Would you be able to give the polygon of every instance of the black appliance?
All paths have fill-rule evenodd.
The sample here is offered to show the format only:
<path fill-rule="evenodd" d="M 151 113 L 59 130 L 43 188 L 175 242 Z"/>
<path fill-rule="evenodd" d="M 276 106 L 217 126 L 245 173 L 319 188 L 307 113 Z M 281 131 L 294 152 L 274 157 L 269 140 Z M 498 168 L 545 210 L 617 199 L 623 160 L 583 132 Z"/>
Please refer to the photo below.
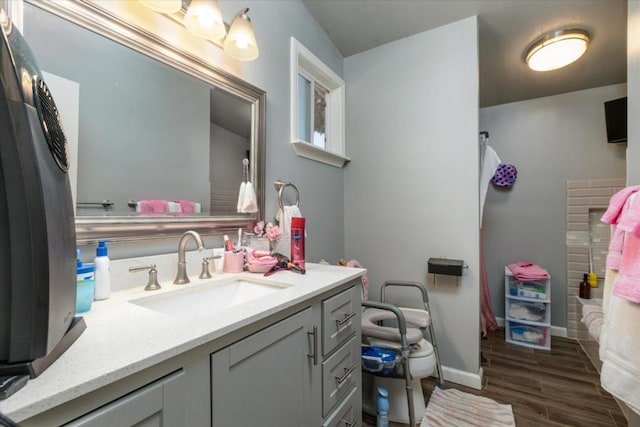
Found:
<path fill-rule="evenodd" d="M 607 138 L 608 143 L 627 142 L 627 97 L 616 99 L 604 103 L 605 111 Z"/>
<path fill-rule="evenodd" d="M 74 318 L 76 291 L 75 253 L 76 243 L 74 216 L 68 173 L 68 147 L 56 106 L 30 50 L 22 36 L 9 20 L 2 23 L 2 34 L 0 44 L 0 331 L 0 375 L 27 374 L 34 378 L 63 352 L 84 329 L 84 321 Z"/>

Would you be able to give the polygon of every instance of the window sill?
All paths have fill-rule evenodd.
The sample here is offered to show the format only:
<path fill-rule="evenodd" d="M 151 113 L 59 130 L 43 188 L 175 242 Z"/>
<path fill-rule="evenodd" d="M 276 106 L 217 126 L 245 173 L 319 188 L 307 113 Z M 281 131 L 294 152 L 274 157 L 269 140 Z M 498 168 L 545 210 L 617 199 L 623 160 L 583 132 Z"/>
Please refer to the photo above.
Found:
<path fill-rule="evenodd" d="M 340 154 L 334 153 L 300 140 L 291 141 L 293 148 L 297 155 L 303 157 L 334 166 L 339 168 L 343 167 L 345 163 L 350 162 L 351 159 Z"/>

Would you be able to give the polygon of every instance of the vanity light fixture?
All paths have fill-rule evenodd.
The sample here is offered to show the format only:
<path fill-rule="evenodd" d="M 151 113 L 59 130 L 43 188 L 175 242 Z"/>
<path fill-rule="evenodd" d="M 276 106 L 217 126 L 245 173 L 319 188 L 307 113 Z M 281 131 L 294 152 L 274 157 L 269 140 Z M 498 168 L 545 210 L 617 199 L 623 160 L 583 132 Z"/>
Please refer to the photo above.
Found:
<path fill-rule="evenodd" d="M 197 36 L 205 39 L 218 40 L 223 38 L 226 33 L 226 28 L 218 4 L 217 0 L 192 0 L 184 17 L 184 24 L 188 30 Z"/>
<path fill-rule="evenodd" d="M 155 11 L 162 13 L 176 13 L 181 9 L 182 5 L 182 0 L 139 0 L 140 3 L 149 8 Z"/>
<path fill-rule="evenodd" d="M 549 71 L 561 68 L 572 63 L 581 57 L 587 49 L 589 44 L 589 36 L 587 32 L 581 29 L 562 29 L 546 35 L 533 43 L 527 50 L 525 56 L 525 61 L 530 68 L 535 71 Z"/>
<path fill-rule="evenodd" d="M 241 9 L 233 18 L 227 34 L 227 26 L 222 17 L 217 0 L 191 0 L 181 21 L 188 30 L 197 36 L 211 41 L 221 47 L 230 56 L 241 61 L 251 61 L 258 57 L 259 51 L 250 18 L 247 14 L 250 8 Z M 183 0 L 137 0 L 143 5 L 155 11 L 171 15 L 173 19 L 179 19 L 177 13 L 182 7 Z"/>

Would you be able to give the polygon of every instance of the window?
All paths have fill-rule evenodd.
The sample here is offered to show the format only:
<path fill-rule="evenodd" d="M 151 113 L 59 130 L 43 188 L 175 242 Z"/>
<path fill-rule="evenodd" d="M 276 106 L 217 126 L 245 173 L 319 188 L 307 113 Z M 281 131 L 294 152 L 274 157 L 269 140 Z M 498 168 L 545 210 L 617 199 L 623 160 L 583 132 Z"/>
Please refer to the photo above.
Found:
<path fill-rule="evenodd" d="M 350 160 L 346 155 L 344 128 L 344 81 L 294 38 L 292 36 L 291 41 L 291 130 L 292 146 L 298 155 L 335 166 L 341 167 Z"/>

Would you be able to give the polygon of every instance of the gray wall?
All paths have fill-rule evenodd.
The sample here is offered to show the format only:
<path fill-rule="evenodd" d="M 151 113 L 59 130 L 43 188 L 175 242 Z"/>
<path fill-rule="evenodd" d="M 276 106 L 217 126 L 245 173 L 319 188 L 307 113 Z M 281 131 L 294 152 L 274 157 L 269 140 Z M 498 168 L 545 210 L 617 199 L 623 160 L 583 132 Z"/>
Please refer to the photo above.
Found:
<path fill-rule="evenodd" d="M 25 37 L 33 51 L 41 69 L 79 83 L 80 87 L 80 114 L 77 202 L 93 202 L 108 199 L 115 202 L 113 214 L 126 214 L 134 212 L 127 205 L 127 201 L 145 199 L 188 199 L 208 205 L 209 145 L 209 85 L 140 54 L 29 5 L 25 5 Z M 78 214 L 100 215 L 103 211 L 79 209 Z M 65 94 L 53 94 L 57 98 Z"/>
<path fill-rule="evenodd" d="M 455 280 L 439 277 L 437 286 L 430 286 L 431 305 L 443 365 L 466 374 L 477 375 L 479 367 L 479 313 L 478 124 L 478 84 L 477 19 L 474 17 L 384 45 L 345 59 L 347 126 L 347 141 L 352 162 L 345 171 L 345 241 L 347 258 L 357 258 L 368 270 L 371 299 L 378 299 L 380 283 L 391 279 L 427 282 L 427 258 L 444 256 L 463 260 L 470 267 L 457 286 Z"/>
<path fill-rule="evenodd" d="M 516 184 L 510 190 L 502 190 L 490 185 L 485 205 L 482 231 L 487 272 L 494 311 L 497 317 L 504 317 L 504 266 L 517 261 L 528 261 L 541 265 L 550 273 L 552 280 L 552 326 L 566 327 L 566 252 L 565 248 L 566 218 L 566 181 L 605 178 L 625 178 L 625 144 L 607 144 L 603 102 L 626 95 L 626 84 L 621 84 L 480 109 L 480 128 L 490 133 L 489 145 L 494 148 L 503 162 L 513 164 L 519 169 Z"/>
<path fill-rule="evenodd" d="M 636 185 L 640 184 L 640 120 L 637 119 L 640 117 L 640 1 L 634 0 L 629 0 L 628 5 L 627 38 L 627 68 L 628 90 L 628 133 L 627 170 L 627 185 Z"/>

